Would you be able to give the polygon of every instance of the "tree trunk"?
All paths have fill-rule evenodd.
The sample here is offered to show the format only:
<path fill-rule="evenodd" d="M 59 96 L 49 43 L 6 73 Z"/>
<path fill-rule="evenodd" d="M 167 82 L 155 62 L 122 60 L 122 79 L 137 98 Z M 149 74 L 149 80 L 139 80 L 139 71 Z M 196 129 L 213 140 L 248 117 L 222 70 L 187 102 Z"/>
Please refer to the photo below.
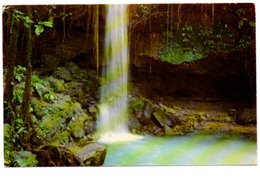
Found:
<path fill-rule="evenodd" d="M 33 127 L 32 126 L 30 117 L 30 113 L 31 97 L 31 83 L 32 67 L 31 63 L 32 53 L 32 34 L 31 27 L 30 27 L 28 28 L 27 29 L 27 56 L 26 58 L 27 62 L 25 88 L 23 96 L 22 110 L 22 114 L 21 115 L 25 125 L 29 128 Z M 31 10 L 29 6 L 27 6 L 28 14 L 31 19 L 32 15 Z"/>
<path fill-rule="evenodd" d="M 4 114 L 11 114 L 5 122 L 9 122 L 9 123 L 13 120 L 10 118 L 14 118 L 16 113 L 15 106 L 13 102 L 13 97 L 14 77 L 14 70 L 15 64 L 17 60 L 17 48 L 19 31 L 19 27 L 18 22 L 17 22 L 13 19 L 12 19 L 10 31 L 10 39 L 7 51 L 8 51 L 7 56 L 7 74 L 6 81 L 4 89 L 4 98 L 9 111 L 6 113 Z"/>

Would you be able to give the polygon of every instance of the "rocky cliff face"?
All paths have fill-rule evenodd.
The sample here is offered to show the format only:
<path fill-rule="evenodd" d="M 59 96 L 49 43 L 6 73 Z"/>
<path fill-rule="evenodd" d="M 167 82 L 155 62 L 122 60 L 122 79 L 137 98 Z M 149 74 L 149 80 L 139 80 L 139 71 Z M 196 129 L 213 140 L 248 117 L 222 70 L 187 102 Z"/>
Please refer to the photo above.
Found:
<path fill-rule="evenodd" d="M 133 65 L 132 66 L 133 81 L 141 82 L 140 87 L 148 94 L 157 94 L 183 98 L 210 98 L 232 100 L 247 100 L 255 102 L 256 92 L 256 72 L 254 51 L 250 50 L 245 50 L 241 51 L 238 51 L 227 54 L 223 54 L 211 55 L 203 59 L 189 63 L 184 62 L 184 63 L 177 65 L 170 64 L 165 62 L 161 62 L 151 57 L 145 56 L 140 56 L 139 59 L 141 59 L 144 64 L 140 67 Z"/>

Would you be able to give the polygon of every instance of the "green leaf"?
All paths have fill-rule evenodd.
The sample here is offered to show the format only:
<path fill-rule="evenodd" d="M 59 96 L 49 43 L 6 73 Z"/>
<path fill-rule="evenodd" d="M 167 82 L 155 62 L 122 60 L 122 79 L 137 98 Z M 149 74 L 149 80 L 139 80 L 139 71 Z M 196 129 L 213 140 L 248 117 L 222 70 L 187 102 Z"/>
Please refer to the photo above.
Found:
<path fill-rule="evenodd" d="M 24 17 L 22 17 L 22 18 L 24 22 L 24 25 L 27 29 L 28 28 L 33 24 L 31 23 L 35 23 L 29 18 L 31 17 L 26 16 Z"/>
<path fill-rule="evenodd" d="M 38 37 L 44 30 L 44 27 L 41 25 L 35 25 L 36 29 L 35 27 L 35 33 Z"/>
<path fill-rule="evenodd" d="M 43 24 L 44 26 L 49 27 L 53 27 L 53 22 L 51 21 L 44 21 Z"/>

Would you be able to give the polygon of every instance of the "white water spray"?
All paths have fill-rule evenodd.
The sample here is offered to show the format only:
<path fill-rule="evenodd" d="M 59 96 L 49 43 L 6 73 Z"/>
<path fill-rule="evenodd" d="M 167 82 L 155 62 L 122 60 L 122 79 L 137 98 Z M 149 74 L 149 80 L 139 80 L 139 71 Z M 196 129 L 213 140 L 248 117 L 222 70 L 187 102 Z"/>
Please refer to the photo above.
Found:
<path fill-rule="evenodd" d="M 101 92 L 101 99 L 99 109 L 100 114 L 99 115 L 97 126 L 99 141 L 105 142 L 129 140 L 137 136 L 131 135 L 128 131 L 128 104 L 127 97 L 128 93 L 127 89 L 128 71 L 129 62 L 127 27 L 128 22 L 127 9 L 127 5 L 108 5 L 107 10 L 106 26 L 105 45 L 105 62 L 102 73 L 104 78 L 103 79 L 102 87 Z"/>

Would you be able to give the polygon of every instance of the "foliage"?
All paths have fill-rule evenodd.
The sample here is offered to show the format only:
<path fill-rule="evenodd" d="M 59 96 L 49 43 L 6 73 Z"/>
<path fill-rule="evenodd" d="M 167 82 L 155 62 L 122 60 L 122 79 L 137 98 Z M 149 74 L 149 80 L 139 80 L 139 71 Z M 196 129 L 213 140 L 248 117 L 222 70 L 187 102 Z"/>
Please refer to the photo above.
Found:
<path fill-rule="evenodd" d="M 11 125 L 10 125 L 6 123 L 4 125 L 4 158 L 5 164 L 10 165 L 13 160 L 13 156 L 14 156 L 12 152 L 13 152 L 13 144 L 12 129 Z"/>
<path fill-rule="evenodd" d="M 183 47 L 188 49 L 190 48 L 190 44 L 192 44 L 192 33 L 193 29 L 191 25 L 188 25 L 187 23 L 182 27 L 181 32 L 181 34 Z"/>
<path fill-rule="evenodd" d="M 15 156 L 15 161 L 14 159 L 15 165 L 15 166 L 22 167 L 34 167 L 36 166 L 38 162 L 36 158 L 36 155 L 32 153 L 29 151 L 22 151 L 18 152 Z"/>
<path fill-rule="evenodd" d="M 24 79 L 26 70 L 26 68 L 20 65 L 19 64 L 16 68 L 15 66 L 14 73 L 14 78 L 19 82 L 20 82 Z"/>
<path fill-rule="evenodd" d="M 36 22 L 38 23 L 34 25 L 35 29 L 35 34 L 38 36 L 42 33 L 44 32 L 44 27 L 47 27 L 52 28 L 53 26 L 53 20 L 51 19 L 47 21 L 42 21 Z"/>
<path fill-rule="evenodd" d="M 34 31 L 37 36 L 38 36 L 44 32 L 44 27 L 52 28 L 53 26 L 53 19 L 51 18 L 48 20 L 44 21 L 36 19 L 34 22 L 29 16 L 25 15 L 25 13 L 20 11 L 16 9 L 15 8 L 12 14 L 13 18 L 19 23 L 21 20 L 23 23 L 23 24 L 26 28 L 30 28 L 33 24 L 35 28 Z"/>
<path fill-rule="evenodd" d="M 32 85 L 33 91 L 37 93 L 40 97 L 48 101 L 49 102 L 53 102 L 56 98 L 53 91 L 52 92 L 52 88 L 50 86 L 49 82 L 45 81 L 46 80 L 40 79 L 38 75 L 33 74 L 32 77 Z"/>
<path fill-rule="evenodd" d="M 25 126 L 23 120 L 21 118 L 17 118 L 15 121 L 15 125 L 16 123 L 15 127 L 16 133 L 14 135 L 14 140 L 17 139 L 19 139 L 20 136 L 27 133 L 28 131 Z"/>
<path fill-rule="evenodd" d="M 18 84 L 14 87 L 13 94 L 13 99 L 14 103 L 19 104 L 17 105 L 22 104 L 23 99 L 24 87 L 24 82 L 22 82 Z"/>
<path fill-rule="evenodd" d="M 130 104 L 131 108 L 139 110 L 140 109 L 141 109 L 145 107 L 145 102 L 142 98 L 138 98 L 134 97 L 136 98 L 132 98 L 130 102 Z"/>
<path fill-rule="evenodd" d="M 204 56 L 203 54 L 195 50 L 194 51 L 190 50 L 186 51 L 186 50 L 180 47 L 179 47 L 172 49 L 172 50 L 165 53 L 166 54 L 161 55 L 160 59 L 163 61 L 168 62 L 174 64 L 179 64 L 183 62 L 189 62 L 203 58 Z"/>
<path fill-rule="evenodd" d="M 55 99 L 56 98 L 54 93 L 51 87 L 49 82 L 42 79 L 38 76 L 34 74 L 32 76 L 32 86 L 33 92 L 35 92 L 39 97 L 44 99 L 48 101 L 49 102 L 53 102 Z M 19 83 L 16 84 L 14 88 L 13 95 L 13 101 L 18 104 L 21 104 L 23 99 L 24 85 L 25 76 L 26 68 L 19 65 L 14 69 L 14 77 Z"/>

